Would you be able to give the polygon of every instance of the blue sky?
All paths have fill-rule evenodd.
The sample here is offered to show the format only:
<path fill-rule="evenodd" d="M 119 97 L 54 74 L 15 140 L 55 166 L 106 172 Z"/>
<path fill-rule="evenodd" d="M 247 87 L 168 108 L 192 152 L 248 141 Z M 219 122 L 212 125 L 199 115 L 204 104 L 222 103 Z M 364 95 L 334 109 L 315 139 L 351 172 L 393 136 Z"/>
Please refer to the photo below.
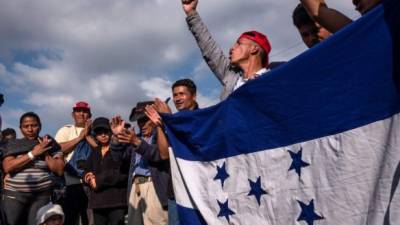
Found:
<path fill-rule="evenodd" d="M 42 117 L 43 133 L 54 135 L 58 128 L 73 121 L 70 115 L 72 105 L 77 101 L 82 100 L 88 101 L 91 105 L 94 116 L 110 116 L 119 114 L 126 118 L 131 108 L 139 101 L 152 99 L 156 97 L 165 98 L 170 96 L 170 86 L 174 80 L 181 78 L 191 78 L 197 83 L 199 91 L 198 98 L 200 106 L 205 107 L 218 103 L 220 85 L 203 61 L 196 44 L 186 25 L 185 16 L 181 8 L 180 0 L 121 0 L 117 1 L 101 0 L 71 0 L 67 1 L 55 0 L 0 0 L 0 92 L 5 95 L 6 102 L 0 109 L 4 127 L 18 128 L 19 118 L 24 111 L 35 111 Z M 288 61 L 306 49 L 291 21 L 291 12 L 299 1 L 295 0 L 280 1 L 274 0 L 200 0 L 198 10 L 214 37 L 226 52 L 240 33 L 247 30 L 256 29 L 268 35 L 272 44 L 271 61 Z M 327 0 L 329 5 L 340 10 L 353 19 L 359 16 L 349 0 Z"/>

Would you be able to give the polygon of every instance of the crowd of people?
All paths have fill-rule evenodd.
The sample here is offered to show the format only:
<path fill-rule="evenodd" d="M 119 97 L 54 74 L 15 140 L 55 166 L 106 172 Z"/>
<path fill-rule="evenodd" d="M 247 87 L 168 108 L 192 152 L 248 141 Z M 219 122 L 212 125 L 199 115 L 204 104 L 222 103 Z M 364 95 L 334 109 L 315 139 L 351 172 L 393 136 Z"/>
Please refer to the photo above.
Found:
<path fill-rule="evenodd" d="M 168 105 L 168 99 L 164 101 L 157 98 L 155 100 L 138 102 L 132 110 L 127 122 L 118 115 L 111 118 L 99 117 L 92 119 L 92 108 L 86 101 L 79 101 L 72 106 L 73 124 L 62 126 L 53 137 L 48 134 L 41 135 L 42 121 L 38 114 L 29 111 L 20 116 L 19 127 L 22 137 L 18 139 L 15 130 L 8 128 L 1 131 L 0 147 L 1 161 L 1 216 L 0 224 L 15 225 L 54 224 L 81 225 L 120 225 L 124 224 L 141 225 L 153 225 L 180 224 L 175 197 L 172 181 L 169 160 L 171 150 L 160 114 L 171 114 L 172 111 Z M 250 80 L 254 80 L 283 63 L 269 62 L 269 56 L 271 45 L 266 35 L 257 31 L 248 31 L 241 34 L 231 48 L 227 58 L 212 37 L 197 11 L 198 0 L 182 0 L 182 4 L 188 26 L 194 37 L 206 62 L 223 86 L 221 100 L 226 99 L 231 93 Z M 302 0 L 292 13 L 293 22 L 306 46 L 311 48 L 351 22 L 351 20 L 339 12 L 328 7 L 323 0 Z M 200 107 L 196 100 L 196 85 L 191 79 L 180 79 L 171 86 L 173 102 L 177 111 L 196 110 Z M 353 0 L 354 6 L 363 14 L 379 4 L 380 0 Z M 140 131 L 138 135 L 129 122 L 136 123 Z M 0 95 L 0 106 L 5 101 Z"/>

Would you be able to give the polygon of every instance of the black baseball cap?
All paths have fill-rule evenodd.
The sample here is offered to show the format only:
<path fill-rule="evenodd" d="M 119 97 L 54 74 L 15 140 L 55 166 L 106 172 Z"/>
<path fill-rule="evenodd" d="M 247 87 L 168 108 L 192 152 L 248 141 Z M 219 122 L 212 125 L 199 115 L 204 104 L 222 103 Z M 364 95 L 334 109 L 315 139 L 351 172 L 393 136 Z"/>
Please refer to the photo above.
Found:
<path fill-rule="evenodd" d="M 155 103 L 154 101 L 145 101 L 141 102 L 138 102 L 136 106 L 132 109 L 129 118 L 129 120 L 132 122 L 146 118 L 145 111 L 145 107 L 149 105 L 151 105 Z"/>
<path fill-rule="evenodd" d="M 99 117 L 95 119 L 92 124 L 92 128 L 95 133 L 96 131 L 96 130 L 100 129 L 104 129 L 111 130 L 110 123 L 109 119 L 108 119 L 104 117 Z"/>

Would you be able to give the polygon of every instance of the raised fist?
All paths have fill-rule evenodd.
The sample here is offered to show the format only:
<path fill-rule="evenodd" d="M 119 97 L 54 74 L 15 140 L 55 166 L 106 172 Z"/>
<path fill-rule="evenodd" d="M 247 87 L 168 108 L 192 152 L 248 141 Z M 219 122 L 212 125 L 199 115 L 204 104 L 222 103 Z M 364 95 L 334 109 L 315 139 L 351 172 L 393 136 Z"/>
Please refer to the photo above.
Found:
<path fill-rule="evenodd" d="M 182 5 L 183 9 L 187 16 L 188 15 L 192 13 L 192 12 L 196 11 L 197 3 L 198 5 L 198 0 L 182 0 Z"/>

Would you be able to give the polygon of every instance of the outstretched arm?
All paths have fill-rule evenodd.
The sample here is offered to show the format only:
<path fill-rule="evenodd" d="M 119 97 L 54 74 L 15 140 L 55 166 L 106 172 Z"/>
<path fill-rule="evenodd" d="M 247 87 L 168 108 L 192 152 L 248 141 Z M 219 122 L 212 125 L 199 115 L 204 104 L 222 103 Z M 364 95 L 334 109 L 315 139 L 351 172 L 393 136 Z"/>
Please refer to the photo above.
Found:
<path fill-rule="evenodd" d="M 311 17 L 323 27 L 332 33 L 336 32 L 352 22 L 352 20 L 340 12 L 334 9 L 328 7 L 324 1 L 325 0 L 300 0 L 310 16 Z"/>
<path fill-rule="evenodd" d="M 199 15 L 196 10 L 198 4 L 198 0 L 182 0 L 182 5 L 183 9 L 187 16 L 186 20 L 190 30 L 195 38 L 205 61 L 221 83 L 223 85 L 225 85 L 227 77 L 232 75 L 236 76 L 236 72 L 230 69 L 230 63 L 229 59 L 225 56 L 221 48 L 217 44 L 213 38 L 205 25 L 202 21 Z"/>

